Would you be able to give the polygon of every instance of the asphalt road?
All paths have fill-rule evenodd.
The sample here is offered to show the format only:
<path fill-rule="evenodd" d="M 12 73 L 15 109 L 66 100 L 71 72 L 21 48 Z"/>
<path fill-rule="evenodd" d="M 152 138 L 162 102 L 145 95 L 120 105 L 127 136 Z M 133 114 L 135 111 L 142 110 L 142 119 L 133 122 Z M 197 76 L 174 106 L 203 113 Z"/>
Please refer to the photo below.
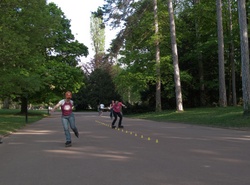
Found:
<path fill-rule="evenodd" d="M 80 138 L 76 138 L 72 132 L 72 147 L 64 147 L 65 139 L 59 113 L 54 113 L 49 117 L 28 126 L 4 138 L 2 144 L 0 144 L 0 185 L 117 185 L 250 185 L 250 132 L 206 127 L 175 123 L 168 123 L 149 121 L 137 119 L 130 119 L 125 116 L 123 121 L 124 129 L 110 129 L 111 120 L 106 112 L 102 116 L 98 116 L 98 113 L 75 113 L 77 126 L 80 134 Z"/>

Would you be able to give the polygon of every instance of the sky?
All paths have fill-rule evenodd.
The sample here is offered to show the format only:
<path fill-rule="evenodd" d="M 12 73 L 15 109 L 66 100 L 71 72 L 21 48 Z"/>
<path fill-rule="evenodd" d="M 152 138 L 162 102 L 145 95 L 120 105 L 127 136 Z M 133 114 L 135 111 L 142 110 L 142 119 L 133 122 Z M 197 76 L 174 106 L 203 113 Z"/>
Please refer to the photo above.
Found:
<path fill-rule="evenodd" d="M 90 28 L 90 20 L 91 12 L 96 11 L 98 7 L 103 5 L 104 4 L 104 0 L 47 0 L 47 3 L 53 2 L 54 3 L 63 11 L 67 19 L 71 20 L 71 30 L 74 35 L 75 35 L 75 39 L 87 46 L 89 50 L 89 56 L 87 57 L 82 57 L 81 59 L 81 63 L 83 63 L 87 62 L 92 58 L 93 58 L 94 53 L 92 49 L 91 43 Z M 116 32 L 115 30 L 111 30 L 111 28 L 107 27 L 106 26 L 105 35 L 105 49 L 109 48 L 110 43 L 112 39 L 114 39 Z"/>

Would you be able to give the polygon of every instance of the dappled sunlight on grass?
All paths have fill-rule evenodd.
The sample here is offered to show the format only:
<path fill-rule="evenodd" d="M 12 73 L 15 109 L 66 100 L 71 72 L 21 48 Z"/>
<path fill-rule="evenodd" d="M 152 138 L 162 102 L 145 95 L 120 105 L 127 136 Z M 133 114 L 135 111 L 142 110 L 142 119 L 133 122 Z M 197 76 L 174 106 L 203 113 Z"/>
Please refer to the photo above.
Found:
<path fill-rule="evenodd" d="M 45 112 L 46 111 L 30 111 L 29 110 L 27 119 L 28 123 L 26 123 L 26 117 L 24 114 L 20 114 L 20 110 L 5 109 L 1 109 L 0 112 L 0 135 L 5 135 L 15 131 L 23 127 L 28 124 L 30 124 L 39 120 L 47 116 Z"/>
<path fill-rule="evenodd" d="M 187 109 L 181 112 L 170 110 L 159 112 L 153 112 L 142 114 L 135 115 L 129 116 L 133 118 L 147 119 L 156 121 L 167 122 L 171 121 L 172 122 L 176 122 L 194 124 L 221 127 L 230 127 L 243 128 L 241 127 L 249 128 L 250 126 L 250 118 L 246 117 L 243 116 L 243 111 L 242 107 L 227 107 L 225 108 L 216 107 L 212 108 L 197 108 Z"/>

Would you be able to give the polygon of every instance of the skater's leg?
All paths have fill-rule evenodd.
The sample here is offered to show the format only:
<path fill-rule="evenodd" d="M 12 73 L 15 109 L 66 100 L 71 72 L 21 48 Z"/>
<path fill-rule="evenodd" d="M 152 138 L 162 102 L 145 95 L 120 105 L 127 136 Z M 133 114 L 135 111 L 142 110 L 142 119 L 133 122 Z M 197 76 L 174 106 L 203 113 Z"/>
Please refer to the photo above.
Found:
<path fill-rule="evenodd" d="M 112 128 L 114 126 L 117 119 L 117 113 L 113 111 L 113 113 L 114 119 L 112 123 Z"/>
<path fill-rule="evenodd" d="M 67 141 L 70 142 L 71 142 L 71 137 L 69 129 L 68 120 L 68 118 L 63 116 L 62 117 L 62 123 L 64 130 L 66 139 L 66 143 Z"/>
<path fill-rule="evenodd" d="M 122 114 L 120 113 L 117 114 L 119 118 L 119 125 L 118 126 L 120 127 L 122 123 Z"/>
<path fill-rule="evenodd" d="M 78 137 L 79 137 L 78 129 L 77 128 L 75 124 L 75 118 L 73 113 L 69 116 L 69 120 L 70 126 L 77 138 Z"/>

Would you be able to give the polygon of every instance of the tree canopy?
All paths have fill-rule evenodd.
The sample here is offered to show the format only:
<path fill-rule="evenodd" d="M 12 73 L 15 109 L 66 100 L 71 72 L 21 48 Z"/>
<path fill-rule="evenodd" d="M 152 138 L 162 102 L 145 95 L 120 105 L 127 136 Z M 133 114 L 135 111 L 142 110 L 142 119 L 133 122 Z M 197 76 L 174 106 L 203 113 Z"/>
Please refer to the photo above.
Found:
<path fill-rule="evenodd" d="M 76 40 L 70 29 L 70 22 L 61 10 L 54 3 L 46 4 L 46 0 L 39 0 L 32 2 L 13 0 L 1 1 L 0 10 L 0 86 L 5 87 L 0 90 L 1 98 L 13 98 L 29 96 L 32 100 L 40 102 L 53 101 L 61 97 L 64 91 L 69 90 L 79 93 L 74 96 L 79 108 L 95 107 L 100 102 L 106 104 L 113 99 L 120 99 L 128 102 L 132 105 L 145 105 L 149 107 L 156 107 L 156 86 L 160 78 L 162 108 L 176 108 L 176 84 L 175 80 L 176 68 L 173 62 L 173 56 L 171 42 L 171 36 L 175 36 L 175 44 L 178 50 L 178 60 L 182 97 L 184 107 L 213 106 L 221 106 L 220 95 L 221 88 L 226 96 L 223 100 L 228 105 L 242 105 L 245 101 L 245 107 L 249 110 L 248 96 L 249 54 L 241 48 L 250 49 L 244 41 L 250 41 L 249 36 L 242 38 L 243 33 L 249 32 L 249 24 L 250 0 L 217 0 L 218 4 L 213 0 L 172 0 L 173 10 L 175 25 L 175 33 L 171 34 L 168 7 L 169 0 L 144 0 L 140 1 L 134 0 L 105 0 L 103 6 L 98 8 L 96 12 L 92 12 L 91 29 L 93 45 L 96 53 L 96 57 L 83 66 L 84 70 L 77 67 L 80 57 L 88 55 L 88 48 Z M 103 50 L 104 36 L 104 28 L 107 24 L 114 28 L 121 28 L 107 52 Z M 223 50 L 218 56 L 218 42 Z M 157 23 L 154 8 L 157 4 Z M 219 31 L 217 22 L 224 31 Z M 225 70 L 220 70 L 219 61 Z M 216 10 L 221 7 L 221 11 L 216 14 Z M 159 62 L 156 55 L 160 51 Z M 225 89 L 221 84 L 225 82 Z M 246 20 L 240 20 L 246 16 Z M 156 45 L 160 47 L 156 51 Z"/>
<path fill-rule="evenodd" d="M 74 37 L 70 29 L 70 22 L 65 16 L 63 12 L 54 3 L 46 4 L 46 0 L 39 0 L 30 2 L 26 1 L 11 0 L 9 1 L 1 1 L 0 10 L 1 15 L 0 20 L 0 31 L 1 37 L 0 48 L 0 83 L 1 87 L 0 94 L 1 98 L 7 98 L 29 97 L 35 99 L 32 101 L 45 101 L 51 97 L 62 96 L 63 91 L 70 90 L 76 93 L 83 84 L 83 75 L 82 71 L 78 66 L 79 57 L 88 55 L 88 48 L 83 44 L 78 42 Z"/>

